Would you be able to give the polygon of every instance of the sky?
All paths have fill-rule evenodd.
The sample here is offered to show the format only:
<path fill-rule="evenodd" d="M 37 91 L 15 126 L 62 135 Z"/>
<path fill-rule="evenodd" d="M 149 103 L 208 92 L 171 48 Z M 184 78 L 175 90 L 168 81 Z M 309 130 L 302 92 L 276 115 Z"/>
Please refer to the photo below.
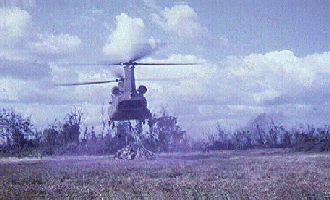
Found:
<path fill-rule="evenodd" d="M 56 118 L 62 120 L 66 114 L 75 107 L 81 110 L 84 114 L 83 126 L 100 126 L 106 115 L 112 84 L 70 87 L 57 87 L 56 83 L 109 80 L 115 79 L 118 73 L 124 73 L 120 66 L 85 66 L 73 65 L 79 63 L 124 62 L 148 52 L 153 54 L 143 58 L 140 62 L 197 62 L 203 64 L 191 66 L 136 66 L 136 79 L 153 79 L 153 81 L 137 81 L 137 85 L 146 85 L 148 89 L 146 96 L 149 109 L 154 113 L 159 113 L 164 107 L 169 114 L 176 116 L 181 127 L 192 135 L 201 135 L 214 131 L 217 123 L 228 129 L 242 127 L 262 113 L 270 115 L 276 123 L 280 123 L 288 127 L 310 124 L 322 127 L 330 122 L 330 3 L 325 0 L 312 1 L 308 0 L 294 1 L 216 0 L 163 1 L 157 0 L 114 0 L 110 1 L 92 0 L 0 0 L 0 107 L 12 108 L 26 116 L 31 116 L 32 121 L 37 127 L 44 128 L 50 125 Z M 167 82 L 159 80 L 173 78 Z"/>

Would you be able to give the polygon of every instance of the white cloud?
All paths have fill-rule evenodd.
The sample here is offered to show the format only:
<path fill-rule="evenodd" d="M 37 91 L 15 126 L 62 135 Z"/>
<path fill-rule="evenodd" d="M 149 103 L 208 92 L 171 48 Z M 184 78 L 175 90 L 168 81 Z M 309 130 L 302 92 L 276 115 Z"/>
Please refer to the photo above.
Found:
<path fill-rule="evenodd" d="M 330 73 L 330 52 L 325 52 L 321 54 L 315 54 L 306 56 L 305 58 L 300 61 L 301 65 L 308 67 L 315 73 Z"/>
<path fill-rule="evenodd" d="M 9 7 L 24 7 L 22 8 L 35 7 L 36 5 L 36 4 L 35 0 L 0 0 L 0 7 L 6 6 Z"/>
<path fill-rule="evenodd" d="M 31 15 L 26 11 L 16 7 L 0 7 L 0 36 L 1 34 L 0 40 L 0 44 L 7 45 L 11 45 L 11 46 L 27 33 L 31 25 Z"/>
<path fill-rule="evenodd" d="M 192 66 L 136 66 L 136 79 L 187 78 L 182 80 L 162 81 L 137 81 L 137 85 L 142 84 L 146 85 L 148 89 L 146 96 L 148 101 L 148 107 L 154 112 L 161 106 L 166 106 L 171 113 L 178 117 L 180 124 L 187 130 L 197 134 L 196 130 L 203 131 L 203 127 L 210 127 L 216 122 L 221 122 L 227 127 L 237 127 L 247 122 L 252 118 L 263 112 L 274 112 L 288 118 L 297 118 L 305 116 L 299 120 L 308 120 L 309 116 L 308 112 L 314 111 L 312 106 L 301 107 L 297 104 L 267 105 L 265 101 L 273 100 L 282 95 L 290 93 L 295 95 L 298 87 L 302 91 L 315 85 L 316 73 L 325 72 L 330 65 L 327 53 L 311 55 L 302 58 L 296 57 L 291 51 L 282 51 L 278 52 L 270 52 L 266 54 L 255 54 L 244 57 L 228 57 L 221 66 L 207 64 Z M 1 101 L 36 102 L 43 98 L 45 102 L 51 102 L 66 105 L 78 105 L 85 109 L 88 116 L 86 120 L 95 123 L 99 122 L 100 105 L 107 102 L 110 97 L 110 91 L 113 85 L 85 86 L 78 87 L 56 88 L 46 92 L 29 82 L 20 81 L 15 84 L 10 84 L 13 80 L 3 81 L 0 87 L 10 92 L 3 95 Z M 70 70 L 63 67 L 51 66 L 53 79 L 59 82 L 94 81 L 112 79 L 113 75 L 109 69 L 89 70 Z M 159 60 L 148 58 L 141 62 L 195 62 L 206 63 L 204 59 L 191 55 L 174 54 L 163 60 Z"/>
<path fill-rule="evenodd" d="M 164 65 L 152 66 L 137 66 L 135 71 L 137 82 L 137 86 L 140 84 L 146 85 L 148 89 L 147 96 L 149 108 L 154 112 L 160 107 L 167 107 L 176 114 L 198 113 L 195 107 L 191 103 L 207 98 L 209 88 L 209 81 L 212 81 L 209 74 L 214 72 L 214 69 L 212 65 L 206 64 L 206 61 L 193 55 L 172 54 L 166 59 L 161 60 L 148 58 L 141 61 L 141 62 L 162 63 L 204 63 L 200 65 L 182 65 L 168 66 Z M 146 79 L 151 81 L 139 81 L 139 79 Z M 166 81 L 162 81 L 162 79 L 166 79 Z"/>
<path fill-rule="evenodd" d="M 69 55 L 78 51 L 82 44 L 82 42 L 77 36 L 73 36 L 66 34 L 53 35 L 51 34 L 38 34 L 37 29 L 33 30 L 32 27 L 32 16 L 28 12 L 17 7 L 2 7 L 0 10 L 0 46 L 1 44 L 0 54 L 3 58 L 15 60 L 20 59 L 30 59 L 35 56 L 31 50 L 35 52 L 39 55 L 45 56 L 54 55 L 58 56 Z"/>
<path fill-rule="evenodd" d="M 298 58 L 290 51 L 281 51 L 279 52 L 272 52 L 264 54 L 254 54 L 241 58 L 232 58 L 232 57 L 225 62 L 226 68 L 218 73 L 225 73 L 227 76 L 224 81 L 235 84 L 236 87 L 250 95 L 256 102 L 260 102 L 273 99 L 285 93 L 292 92 L 298 88 L 308 87 L 312 85 L 315 77 L 315 71 L 312 70 L 312 66 L 307 66 L 302 64 L 305 58 Z"/>
<path fill-rule="evenodd" d="M 15 60 L 17 61 L 22 60 L 20 61 L 27 60 L 34 60 L 31 57 L 31 53 L 29 51 L 12 48 L 5 48 L 1 49 L 0 47 L 0 61 L 7 59 L 8 60 Z"/>
<path fill-rule="evenodd" d="M 40 35 L 41 42 L 37 42 L 32 44 L 33 49 L 34 49 L 38 52 L 43 54 L 58 55 L 69 55 L 77 52 L 81 46 L 82 45 L 82 41 L 76 36 L 72 36 L 68 34 L 61 34 L 57 35 Z"/>
<path fill-rule="evenodd" d="M 102 15 L 104 11 L 105 10 L 101 9 L 93 8 L 95 9 L 91 10 L 91 13 L 95 15 Z"/>
<path fill-rule="evenodd" d="M 153 110 L 159 106 L 166 106 L 181 118 L 186 127 L 207 121 L 222 121 L 231 124 L 246 122 L 257 115 L 264 112 L 273 112 L 277 109 L 264 103 L 276 100 L 279 97 L 289 94 L 291 98 L 301 97 L 299 101 L 308 103 L 310 96 L 300 94 L 309 91 L 317 84 L 322 85 L 319 87 L 325 87 L 325 78 L 330 79 L 330 76 L 322 76 L 322 81 L 316 74 L 328 72 L 330 68 L 330 61 L 328 53 L 318 54 L 302 57 L 297 57 L 290 51 L 285 50 L 277 52 L 277 51 L 264 54 L 254 54 L 244 57 L 228 57 L 220 66 L 207 64 L 192 66 L 166 66 L 136 67 L 136 75 L 137 79 L 142 78 L 189 78 L 184 80 L 163 82 L 159 81 L 147 82 L 138 82 L 146 85 L 148 88 L 147 98 L 151 109 Z M 142 62 L 206 62 L 202 59 L 191 55 L 171 55 L 167 60 L 160 60 L 146 59 Z M 297 117 L 285 109 L 279 109 L 278 113 L 290 117 Z M 314 90 L 311 94 L 315 97 L 317 92 L 319 96 L 324 96 L 325 89 Z M 190 112 L 195 118 L 188 121 Z"/>
<path fill-rule="evenodd" d="M 201 24 L 200 24 L 198 20 L 198 16 L 194 9 L 192 8 L 187 5 L 176 5 L 171 8 L 164 8 L 166 9 L 157 14 L 153 14 L 153 22 L 157 24 L 161 27 L 166 31 L 171 32 L 179 36 L 180 37 L 191 37 L 204 34 L 205 31 Z"/>
<path fill-rule="evenodd" d="M 0 97 L 0 101 L 17 101 L 19 98 L 19 91 L 17 91 L 17 86 L 22 85 L 22 82 L 18 82 L 18 81 L 7 78 L 1 78 L 0 87 L 2 91 Z M 24 82 L 25 84 L 25 81 Z"/>
<path fill-rule="evenodd" d="M 0 101 L 3 102 L 12 102 L 16 103 L 23 102 L 28 103 L 32 101 L 35 101 L 36 99 L 41 100 L 42 99 L 38 99 L 42 95 L 44 95 L 45 91 L 41 88 L 38 82 L 27 80 L 20 79 L 9 77 L 3 77 L 5 78 L 0 78 L 0 88 L 2 88 L 5 90 L 0 96 Z"/>
<path fill-rule="evenodd" d="M 103 47 L 103 51 L 104 55 L 105 55 L 111 59 L 118 61 L 126 61 L 138 59 L 153 52 L 156 47 L 152 45 L 155 43 L 153 39 L 148 40 L 146 36 L 145 25 L 141 18 L 131 18 L 123 12 L 122 14 L 116 17 L 116 21 L 117 25 L 115 30 L 113 32 L 108 38 L 108 43 Z"/>
<path fill-rule="evenodd" d="M 281 94 L 280 92 L 272 90 L 265 90 L 267 91 L 258 92 L 260 93 L 255 93 L 252 95 L 254 100 L 259 103 L 260 102 L 268 101 L 271 100 L 275 99 L 275 98 L 280 96 Z"/>

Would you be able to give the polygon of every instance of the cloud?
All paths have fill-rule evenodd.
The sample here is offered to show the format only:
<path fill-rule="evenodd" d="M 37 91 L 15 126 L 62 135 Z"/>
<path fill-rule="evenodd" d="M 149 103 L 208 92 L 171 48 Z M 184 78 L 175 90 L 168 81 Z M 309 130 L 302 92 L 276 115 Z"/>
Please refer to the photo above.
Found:
<path fill-rule="evenodd" d="M 273 98 L 268 99 L 267 104 L 278 104 L 295 103 L 315 105 L 316 104 L 322 104 L 330 101 L 330 92 L 328 88 L 328 85 L 330 81 L 330 54 L 326 52 L 322 54 L 307 55 L 309 56 L 299 58 L 291 56 L 291 58 L 295 59 L 294 64 L 284 60 L 282 62 L 287 72 L 287 76 L 283 75 L 283 79 L 290 79 L 290 81 L 286 81 L 280 80 L 279 84 L 282 82 L 285 82 L 281 84 L 287 84 L 284 90 L 280 91 L 279 95 Z"/>
<path fill-rule="evenodd" d="M 14 48 L 5 48 L 1 49 L 0 47 L 0 61 L 5 60 L 20 60 L 33 60 L 32 56 L 30 51 Z"/>
<path fill-rule="evenodd" d="M 29 104 L 38 103 L 36 104 L 57 105 L 76 105 L 85 102 L 94 102 L 93 97 L 88 94 L 89 90 L 84 87 L 57 87 L 52 83 L 74 82 L 79 80 L 81 72 L 63 67 L 59 67 L 55 64 L 47 65 L 46 69 L 41 67 L 42 65 L 37 66 L 33 65 L 26 65 L 22 70 L 22 66 L 17 67 L 17 61 L 15 61 L 15 68 L 3 69 L 0 78 L 0 89 L 3 91 L 1 95 L 0 102 L 7 102 Z M 98 93 L 92 93 L 98 97 L 102 94 L 99 90 Z M 95 90 L 100 89 L 99 87 L 95 87 Z"/>
<path fill-rule="evenodd" d="M 22 102 L 26 103 L 35 102 L 44 103 L 47 99 L 51 98 L 50 91 L 53 87 L 51 83 L 52 75 L 52 70 L 48 64 L 34 63 L 25 59 L 21 60 L 0 59 L 0 88 L 3 92 L 1 93 L 0 102 L 10 102 L 17 103 Z"/>
<path fill-rule="evenodd" d="M 265 54 L 254 54 L 243 57 L 228 57 L 222 64 L 222 68 L 219 68 L 216 74 L 215 82 L 223 82 L 219 87 L 212 86 L 218 89 L 214 91 L 220 96 L 230 96 L 228 104 L 235 102 L 236 98 L 236 103 L 254 108 L 263 108 L 254 113 L 253 110 L 247 110 L 246 114 L 275 113 L 284 117 L 287 123 L 292 125 L 303 121 L 307 123 L 312 123 L 311 120 L 324 122 L 324 114 L 313 109 L 315 105 L 319 106 L 326 105 L 330 100 L 330 92 L 327 86 L 330 81 L 329 71 L 330 65 L 329 53 L 309 55 L 305 57 L 296 57 L 293 52 L 287 50 L 270 52 Z M 229 95 L 231 91 L 235 91 L 237 95 Z M 231 89 L 224 92 L 225 86 Z M 318 116 L 314 115 L 317 112 L 321 114 Z M 280 122 L 285 124 L 285 121 Z"/>
<path fill-rule="evenodd" d="M 73 36 L 66 34 L 53 35 L 43 34 L 39 34 L 36 30 L 32 29 L 32 23 L 33 25 L 32 16 L 28 12 L 17 7 L 4 7 L 0 9 L 0 58 L 1 59 L 7 59 L 6 65 L 8 60 L 24 60 L 28 63 L 34 62 L 34 61 L 38 55 L 38 60 L 52 59 L 56 57 L 67 56 L 77 52 L 82 45 L 82 41 L 77 36 Z M 19 63 L 19 65 L 26 65 L 26 63 Z"/>
<path fill-rule="evenodd" d="M 330 82 L 330 73 L 317 73 L 314 80 L 312 85 L 310 87 L 304 88 L 298 88 L 294 91 L 287 93 L 282 94 L 275 98 L 266 102 L 267 105 L 272 105 L 293 104 L 298 104 L 319 105 L 326 105 L 330 103 L 330 90 L 329 86 Z"/>
<path fill-rule="evenodd" d="M 49 65 L 45 64 L 35 63 L 30 63 L 23 60 L 14 60 L 0 59 L 0 77 L 10 77 L 15 79 L 32 80 L 40 80 L 45 78 L 49 78 L 50 76 L 51 71 Z"/>
<path fill-rule="evenodd" d="M 82 42 L 79 37 L 75 36 L 72 36 L 68 34 L 50 35 L 44 35 L 40 34 L 39 37 L 41 41 L 40 42 L 36 42 L 32 44 L 32 48 L 38 52 L 39 53 L 49 55 L 58 55 L 56 56 L 64 55 L 68 55 L 72 54 L 77 53 L 81 46 L 82 46 Z"/>
<path fill-rule="evenodd" d="M 0 0 L 0 7 L 21 7 L 25 8 L 34 7 L 36 6 L 36 4 L 35 0 Z"/>
<path fill-rule="evenodd" d="M 49 82 L 44 80 L 43 81 L 39 80 L 34 81 L 23 79 L 19 79 L 10 77 L 6 77 L 2 78 L 1 76 L 0 81 L 0 88 L 3 88 L 5 92 L 2 93 L 0 98 L 0 102 L 26 103 L 36 102 L 40 103 L 44 103 L 47 102 L 46 99 L 51 99 L 52 96 L 49 93 L 48 89 L 50 89 L 49 84 Z M 48 86 L 45 85 L 48 84 Z"/>
<path fill-rule="evenodd" d="M 0 40 L 0 44 L 8 46 L 13 46 L 14 43 L 18 42 L 21 38 L 27 34 L 31 25 L 32 18 L 30 14 L 26 11 L 16 7 L 0 7 L 0 36 L 1 34 Z"/>
<path fill-rule="evenodd" d="M 153 1 L 155 0 L 144 0 L 144 3 L 146 7 L 153 9 L 158 10 L 158 8 L 155 2 Z"/>
<path fill-rule="evenodd" d="M 90 104 L 96 104 L 98 105 L 102 103 L 110 100 L 111 88 L 117 84 L 115 83 L 110 84 L 88 85 L 78 86 L 74 86 L 68 87 L 60 86 L 53 88 L 52 92 L 53 96 L 59 96 L 58 104 L 66 104 L 64 103 L 78 104 L 84 102 Z M 79 67 L 70 67 L 53 64 L 51 65 L 52 71 L 52 82 L 57 84 L 93 81 L 113 80 L 116 78 L 114 74 L 112 68 L 95 67 L 89 67 L 85 68 Z M 122 69 L 119 65 L 118 68 L 114 67 L 115 70 Z"/>
<path fill-rule="evenodd" d="M 209 73 L 214 72 L 213 66 L 206 64 L 200 65 L 182 65 L 168 66 L 164 65 L 152 66 L 136 66 L 136 80 L 143 79 L 152 80 L 154 81 L 137 81 L 138 84 L 145 84 L 148 88 L 147 98 L 150 103 L 149 104 L 152 110 L 154 110 L 158 107 L 166 105 L 173 108 L 175 106 L 180 107 L 181 103 L 179 102 L 186 102 L 191 100 L 196 101 L 204 99 L 209 90 L 208 88 L 208 80 L 210 80 Z M 141 62 L 178 63 L 207 63 L 204 59 L 191 55 L 172 54 L 166 59 L 154 59 L 150 58 L 142 60 Z M 167 81 L 160 81 L 163 79 L 167 79 Z"/>
<path fill-rule="evenodd" d="M 32 23 L 33 25 L 32 16 L 28 12 L 17 7 L 2 7 L 0 10 L 0 56 L 4 58 L 16 60 L 18 59 L 30 59 L 37 56 L 46 57 L 46 58 L 60 56 L 67 56 L 77 52 L 82 45 L 82 41 L 76 36 L 72 36 L 68 34 L 61 34 L 57 35 L 49 34 L 41 34 L 37 32 L 38 28 L 32 30 Z"/>
<path fill-rule="evenodd" d="M 203 35 L 205 31 L 205 30 L 199 22 L 198 20 L 198 16 L 194 9 L 190 7 L 187 5 L 176 5 L 171 8 L 167 8 L 159 13 L 155 14 L 153 14 L 152 18 L 153 22 L 160 26 L 160 27 L 166 31 L 173 33 L 180 37 L 188 37 L 188 38 L 196 36 Z"/>
<path fill-rule="evenodd" d="M 306 105 L 310 111 L 310 105 L 322 104 L 326 104 L 330 102 L 330 92 L 327 88 L 330 81 L 330 61 L 328 53 L 311 55 L 304 57 L 296 57 L 293 52 L 287 50 L 270 52 L 265 54 L 253 54 L 243 57 L 228 57 L 220 64 L 211 64 L 202 59 L 192 55 L 172 55 L 168 58 L 164 60 L 145 59 L 143 62 L 205 62 L 206 64 L 191 66 L 164 66 L 140 67 L 136 67 L 136 78 L 187 78 L 178 81 L 176 80 L 165 82 L 161 81 L 145 82 L 137 82 L 144 84 L 148 87 L 147 97 L 150 108 L 153 110 L 160 106 L 166 106 L 175 114 L 179 116 L 180 120 L 186 127 L 195 125 L 188 125 L 190 120 L 197 124 L 220 121 L 237 127 L 238 124 L 243 124 L 259 114 L 266 112 L 279 114 L 289 118 L 294 117 L 297 121 L 302 113 L 306 114 L 305 119 L 309 118 L 304 107 L 298 105 Z M 296 107 L 296 112 L 286 108 L 290 105 Z"/>
<path fill-rule="evenodd" d="M 94 15 L 102 15 L 104 11 L 103 9 L 99 9 L 95 8 L 91 10 L 91 13 Z"/>
<path fill-rule="evenodd" d="M 76 52 L 81 45 L 81 41 L 78 37 L 65 34 L 56 35 L 45 35 L 39 34 L 40 38 L 37 38 L 37 31 L 32 30 L 32 17 L 28 12 L 17 7 L 2 7 L 0 11 L 0 84 L 1 96 L 0 101 L 3 103 L 7 102 L 22 103 L 29 103 L 33 102 L 44 103 L 68 102 L 73 100 L 61 94 L 60 90 L 56 90 L 51 83 L 54 74 L 49 64 L 36 62 L 41 58 L 46 57 L 66 56 Z M 38 60 L 36 56 L 41 56 Z"/>
<path fill-rule="evenodd" d="M 70 21 L 71 26 L 81 26 L 94 24 L 97 20 L 93 17 L 85 15 L 79 15 L 81 16 L 77 16 L 75 19 L 71 20 Z"/>
<path fill-rule="evenodd" d="M 294 56 L 293 52 L 286 50 L 283 51 L 266 53 L 267 54 L 254 54 L 241 58 L 234 57 L 228 58 L 224 63 L 225 67 L 224 72 L 227 76 L 223 81 L 234 84 L 239 90 L 246 92 L 247 98 L 253 100 L 257 103 L 273 99 L 285 93 L 291 92 L 299 88 L 303 88 L 311 86 L 315 77 L 315 73 L 312 69 L 312 66 L 307 66 L 302 64 L 304 59 Z"/>
<path fill-rule="evenodd" d="M 155 44 L 155 40 L 151 38 L 148 40 L 146 36 L 145 25 L 141 18 L 131 18 L 123 13 L 115 18 L 117 23 L 116 28 L 113 32 L 108 38 L 108 42 L 103 48 L 103 53 L 108 57 L 114 60 L 119 61 L 123 61 L 136 60 L 148 55 L 153 52 L 157 48 L 152 44 Z"/>

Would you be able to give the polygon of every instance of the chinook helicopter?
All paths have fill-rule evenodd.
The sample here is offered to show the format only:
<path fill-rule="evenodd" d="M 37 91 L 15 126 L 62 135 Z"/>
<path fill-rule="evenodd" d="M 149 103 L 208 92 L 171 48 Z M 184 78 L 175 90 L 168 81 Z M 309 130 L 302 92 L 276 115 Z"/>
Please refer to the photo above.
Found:
<path fill-rule="evenodd" d="M 111 101 L 109 102 L 110 106 L 108 110 L 109 118 L 109 125 L 117 121 L 137 120 L 141 122 L 147 119 L 150 119 L 152 115 L 150 111 L 147 107 L 147 101 L 144 95 L 147 91 L 147 87 L 141 84 L 136 90 L 135 78 L 134 73 L 134 69 L 136 65 L 194 65 L 199 63 L 140 63 L 136 62 L 137 58 L 128 62 L 107 64 L 96 64 L 99 65 L 119 65 L 124 67 L 124 77 L 120 77 L 114 80 L 105 81 L 85 82 L 75 83 L 61 84 L 57 84 L 57 86 L 74 86 L 83 85 L 102 84 L 114 82 L 118 82 L 118 85 L 112 88 Z"/>

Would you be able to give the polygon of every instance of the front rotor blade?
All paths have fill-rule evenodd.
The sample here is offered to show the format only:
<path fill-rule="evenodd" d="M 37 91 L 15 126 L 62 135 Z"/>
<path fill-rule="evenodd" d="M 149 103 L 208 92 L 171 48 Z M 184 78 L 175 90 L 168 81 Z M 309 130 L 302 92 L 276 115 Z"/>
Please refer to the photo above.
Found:
<path fill-rule="evenodd" d="M 110 65 L 108 66 L 113 65 L 121 65 L 121 63 L 117 63 L 105 62 L 101 62 L 97 63 L 58 63 L 59 65 L 64 66 L 99 66 Z"/>
<path fill-rule="evenodd" d="M 111 66 L 117 65 L 121 66 L 134 65 L 200 65 L 205 63 L 143 63 L 135 62 L 129 61 L 131 62 L 120 62 L 114 63 L 108 62 L 90 63 L 81 63 L 63 64 L 59 64 L 62 65 L 80 66 L 99 66 L 106 65 Z"/>
<path fill-rule="evenodd" d="M 118 79 L 114 80 L 108 81 L 103 81 L 87 82 L 72 83 L 60 84 L 54 84 L 57 86 L 71 86 L 86 85 L 101 84 L 109 83 L 113 82 L 117 82 L 120 80 Z"/>

